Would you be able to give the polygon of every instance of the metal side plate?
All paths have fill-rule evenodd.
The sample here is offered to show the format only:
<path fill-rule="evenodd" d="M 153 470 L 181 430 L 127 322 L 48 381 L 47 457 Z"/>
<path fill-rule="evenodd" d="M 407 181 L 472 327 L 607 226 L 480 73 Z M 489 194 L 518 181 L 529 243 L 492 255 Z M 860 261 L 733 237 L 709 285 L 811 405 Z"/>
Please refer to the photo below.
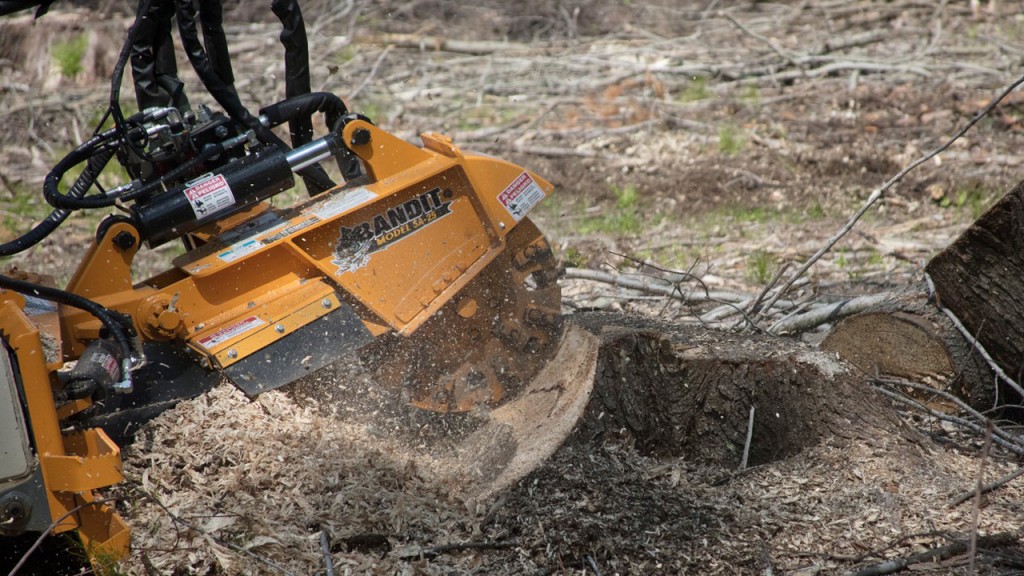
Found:
<path fill-rule="evenodd" d="M 231 381 L 250 397 L 283 386 L 310 374 L 334 361 L 348 351 L 356 349 L 372 341 L 373 337 L 351 307 L 341 301 L 332 312 L 322 316 L 225 368 L 224 373 Z"/>

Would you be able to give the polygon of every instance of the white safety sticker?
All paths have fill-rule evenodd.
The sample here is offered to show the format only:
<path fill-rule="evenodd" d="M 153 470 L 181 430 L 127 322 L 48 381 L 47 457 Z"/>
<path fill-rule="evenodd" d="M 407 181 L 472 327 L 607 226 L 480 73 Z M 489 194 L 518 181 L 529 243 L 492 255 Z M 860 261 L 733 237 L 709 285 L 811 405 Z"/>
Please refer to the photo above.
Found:
<path fill-rule="evenodd" d="M 528 173 L 524 172 L 503 190 L 498 196 L 499 201 L 516 221 L 520 220 L 545 197 L 544 192 L 537 183 Z"/>
<path fill-rule="evenodd" d="M 183 191 L 198 219 L 204 218 L 235 205 L 235 198 L 225 178 L 221 175 L 208 174 L 187 183 L 188 187 Z"/>
<path fill-rule="evenodd" d="M 225 262 L 230 263 L 258 250 L 264 245 L 256 240 L 248 240 L 233 246 L 228 250 L 217 254 L 218 258 Z"/>
<path fill-rule="evenodd" d="M 251 316 L 241 321 L 229 326 L 224 327 L 209 335 L 199 340 L 198 344 L 209 350 L 217 345 L 249 331 L 257 328 L 265 324 L 263 320 L 256 316 Z"/>
<path fill-rule="evenodd" d="M 312 208 L 311 212 L 322 220 L 326 220 L 333 216 L 349 210 L 377 198 L 377 194 L 363 187 L 359 187 L 352 190 L 339 193 L 322 203 Z"/>

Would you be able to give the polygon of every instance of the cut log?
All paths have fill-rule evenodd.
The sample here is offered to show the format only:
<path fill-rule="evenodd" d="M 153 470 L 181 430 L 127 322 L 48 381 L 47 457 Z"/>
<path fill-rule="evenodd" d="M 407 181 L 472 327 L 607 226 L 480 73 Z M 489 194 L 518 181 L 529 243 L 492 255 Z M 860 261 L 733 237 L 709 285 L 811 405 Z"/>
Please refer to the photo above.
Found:
<path fill-rule="evenodd" d="M 1019 382 L 1024 374 L 1024 295 L 1024 181 L 1008 193 L 949 246 L 928 263 L 926 270 L 935 287 L 937 303 L 955 314 L 970 333 L 1009 377 Z"/>
<path fill-rule="evenodd" d="M 978 410 L 987 410 L 993 407 L 997 397 L 992 371 L 946 316 L 929 301 L 925 286 L 909 289 L 872 310 L 841 320 L 829 333 L 821 344 L 823 350 L 834 352 L 868 376 L 897 377 L 929 385 L 956 395 Z M 952 408 L 940 401 L 934 408 Z M 930 402 L 934 398 L 921 398 Z"/>

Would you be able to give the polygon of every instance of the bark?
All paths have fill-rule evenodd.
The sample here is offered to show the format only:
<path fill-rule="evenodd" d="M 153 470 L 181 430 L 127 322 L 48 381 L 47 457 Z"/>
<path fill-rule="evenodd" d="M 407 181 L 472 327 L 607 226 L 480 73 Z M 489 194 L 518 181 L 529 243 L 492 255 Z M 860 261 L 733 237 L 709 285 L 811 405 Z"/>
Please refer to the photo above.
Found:
<path fill-rule="evenodd" d="M 947 248 L 930 261 L 925 269 L 935 286 L 938 303 L 954 313 L 1009 377 L 1019 381 L 1024 370 L 1024 295 L 1024 181 L 997 203 Z"/>

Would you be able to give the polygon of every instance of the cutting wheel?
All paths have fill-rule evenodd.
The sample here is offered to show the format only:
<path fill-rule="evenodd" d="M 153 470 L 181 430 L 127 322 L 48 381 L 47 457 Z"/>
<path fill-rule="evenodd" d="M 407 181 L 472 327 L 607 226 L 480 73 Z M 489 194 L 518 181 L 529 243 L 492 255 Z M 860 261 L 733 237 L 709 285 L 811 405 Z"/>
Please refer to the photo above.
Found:
<path fill-rule="evenodd" d="M 438 412 L 464 412 L 483 405 L 494 406 L 526 384 L 554 354 L 561 330 L 560 295 L 554 257 L 547 241 L 533 223 L 524 218 L 506 237 L 506 249 L 450 302 L 410 337 L 396 337 L 389 342 L 386 351 L 379 357 L 378 380 L 385 385 L 401 386 L 414 406 Z"/>

